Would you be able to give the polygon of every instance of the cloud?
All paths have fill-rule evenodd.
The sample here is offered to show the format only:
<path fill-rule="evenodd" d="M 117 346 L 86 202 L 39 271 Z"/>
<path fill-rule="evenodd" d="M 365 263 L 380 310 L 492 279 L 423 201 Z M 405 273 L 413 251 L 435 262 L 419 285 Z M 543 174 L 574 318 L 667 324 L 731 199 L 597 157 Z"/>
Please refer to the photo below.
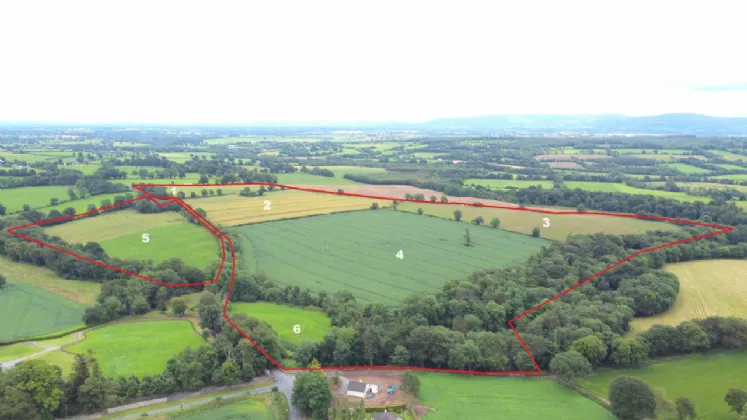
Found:
<path fill-rule="evenodd" d="M 727 84 L 701 85 L 703 86 L 696 86 L 691 89 L 698 91 L 711 92 L 737 91 L 747 90 L 747 82 L 743 83 Z"/>

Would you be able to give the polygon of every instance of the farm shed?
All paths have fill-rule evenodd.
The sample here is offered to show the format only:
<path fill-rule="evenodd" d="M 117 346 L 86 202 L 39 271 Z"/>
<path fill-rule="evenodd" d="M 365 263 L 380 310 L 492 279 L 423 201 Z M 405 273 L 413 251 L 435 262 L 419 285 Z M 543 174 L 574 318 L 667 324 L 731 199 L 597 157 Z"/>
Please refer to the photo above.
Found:
<path fill-rule="evenodd" d="M 395 416 L 393 413 L 384 411 L 386 412 L 383 412 L 375 413 L 372 419 L 375 420 L 401 420 L 401 418 Z"/>

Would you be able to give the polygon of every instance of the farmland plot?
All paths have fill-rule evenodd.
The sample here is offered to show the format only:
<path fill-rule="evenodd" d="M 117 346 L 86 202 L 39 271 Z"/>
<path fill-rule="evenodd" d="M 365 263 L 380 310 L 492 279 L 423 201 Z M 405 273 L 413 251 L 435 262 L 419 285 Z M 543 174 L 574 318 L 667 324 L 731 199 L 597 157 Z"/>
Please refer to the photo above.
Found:
<path fill-rule="evenodd" d="M 465 225 L 445 220 L 386 210 L 369 210 L 266 223 L 248 225 L 237 229 L 241 239 L 243 265 L 247 268 L 267 273 L 270 278 L 284 285 L 296 285 L 330 293 L 340 290 L 349 290 L 363 302 L 384 302 L 400 301 L 412 293 L 438 290 L 446 280 L 459 279 L 478 269 L 519 265 L 549 242 L 544 240 L 479 226 L 469 227 L 472 246 L 464 246 Z"/>

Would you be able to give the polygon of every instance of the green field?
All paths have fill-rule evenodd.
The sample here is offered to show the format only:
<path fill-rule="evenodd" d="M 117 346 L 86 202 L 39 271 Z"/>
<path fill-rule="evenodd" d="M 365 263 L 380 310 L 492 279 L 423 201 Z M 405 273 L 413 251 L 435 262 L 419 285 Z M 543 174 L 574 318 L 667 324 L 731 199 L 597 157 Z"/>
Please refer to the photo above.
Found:
<path fill-rule="evenodd" d="M 24 204 L 28 204 L 33 208 L 48 206 L 52 197 L 58 197 L 61 201 L 69 198 L 67 191 L 69 187 L 65 186 L 39 186 L 37 187 L 26 187 L 6 189 L 0 190 L 0 204 L 4 205 L 8 213 L 16 212 L 22 210 Z"/>
<path fill-rule="evenodd" d="M 210 159 L 211 153 L 208 153 L 200 151 L 195 152 L 178 152 L 162 153 L 158 153 L 159 156 L 164 157 L 173 162 L 179 163 L 183 163 L 187 161 L 192 159 L 191 155 L 198 155 L 201 160 L 204 155 L 206 159 Z"/>
<path fill-rule="evenodd" d="M 344 178 L 343 177 L 344 173 L 339 173 L 332 169 L 335 173 L 335 177 L 328 177 L 299 172 L 293 173 L 284 173 L 276 174 L 278 178 L 278 184 L 291 185 L 358 185 L 360 183 Z"/>
<path fill-rule="evenodd" d="M 278 334 L 279 338 L 294 343 L 306 341 L 318 342 L 323 340 L 325 334 L 331 330 L 331 322 L 328 316 L 323 312 L 263 302 L 255 303 L 232 303 L 230 309 L 232 313 L 244 313 L 251 317 L 259 319 L 271 325 Z M 300 326 L 300 333 L 294 333 L 294 325 Z"/>
<path fill-rule="evenodd" d="M 102 373 L 108 377 L 129 376 L 134 375 L 139 377 L 161 373 L 165 369 L 167 360 L 187 347 L 197 348 L 204 343 L 203 339 L 197 336 L 188 321 L 155 321 L 132 323 L 122 323 L 99 328 L 86 332 L 88 338 L 65 349 L 73 353 L 84 354 L 91 348 L 101 365 Z"/>
<path fill-rule="evenodd" d="M 613 150 L 621 154 L 644 154 L 642 153 L 650 154 L 654 154 L 654 149 L 644 149 L 622 148 L 617 148 Z M 658 149 L 658 154 L 679 155 L 685 155 L 690 153 L 692 151 L 685 149 Z"/>
<path fill-rule="evenodd" d="M 549 242 L 544 240 L 479 226 L 469 228 L 473 243 L 470 247 L 464 246 L 465 225 L 441 219 L 387 210 L 368 210 L 241 226 L 236 229 L 241 238 L 242 253 L 241 258 L 242 265 L 267 273 L 269 277 L 281 284 L 296 285 L 330 293 L 340 290 L 349 290 L 364 302 L 384 302 L 400 301 L 413 292 L 440 290 L 445 280 L 459 279 L 481 268 L 503 267 L 519 265 Z M 395 257 L 401 249 L 403 259 Z"/>
<path fill-rule="evenodd" d="M 711 153 L 718 155 L 723 159 L 731 161 L 742 160 L 746 162 L 747 162 L 747 156 L 740 155 L 725 151 L 715 150 L 710 150 Z"/>
<path fill-rule="evenodd" d="M 662 166 L 679 170 L 681 172 L 687 174 L 698 174 L 709 173 L 712 171 L 691 165 L 682 163 L 672 163 L 670 164 L 664 164 L 660 166 Z"/>
<path fill-rule="evenodd" d="M 679 226 L 672 224 L 636 219 L 588 215 L 549 215 L 525 211 L 449 205 L 414 203 L 407 202 L 399 204 L 398 209 L 407 212 L 416 213 L 418 208 L 423 208 L 424 215 L 440 217 L 453 220 L 453 212 L 458 209 L 462 212 L 462 223 L 469 223 L 478 216 L 482 216 L 486 224 L 496 216 L 500 221 L 500 229 L 526 234 L 530 234 L 533 228 L 537 227 L 541 228 L 541 237 L 554 240 L 565 240 L 570 235 L 599 233 L 618 234 L 644 233 L 648 231 L 657 230 L 673 231 L 680 230 Z M 544 228 L 544 218 L 548 218 L 550 222 L 550 227 Z M 576 209 L 557 208 L 559 210 L 576 211 Z"/>
<path fill-rule="evenodd" d="M 653 387 L 663 387 L 669 399 L 674 400 L 679 397 L 688 397 L 694 403 L 699 419 L 706 420 L 729 420 L 736 419 L 735 413 L 729 411 L 729 407 L 723 400 L 729 388 L 747 389 L 747 369 L 740 368 L 747 364 L 747 352 L 728 352 L 708 355 L 693 355 L 657 362 L 647 367 L 638 369 L 613 369 L 603 370 L 593 376 L 585 378 L 579 381 L 583 386 L 606 398 L 610 383 L 617 377 L 623 375 L 636 377 L 645 381 Z"/>
<path fill-rule="evenodd" d="M 261 398 L 251 398 L 228 404 L 222 406 L 213 410 L 196 412 L 196 413 L 178 417 L 180 420 L 242 420 L 246 419 L 257 420 L 276 420 L 267 409 L 266 403 Z"/>
<path fill-rule="evenodd" d="M 140 196 L 135 190 L 131 192 L 124 192 L 91 196 L 81 199 L 66 202 L 53 206 L 38 207 L 37 210 L 47 215 L 53 209 L 63 212 L 66 208 L 71 207 L 75 209 L 76 214 L 87 212 L 89 204 L 93 204 L 97 208 L 102 207 L 102 201 L 109 200 L 111 204 L 114 204 L 115 197 L 120 196 L 125 197 L 129 195 L 131 199 Z M 68 198 L 67 194 L 64 198 Z"/>
<path fill-rule="evenodd" d="M 713 164 L 716 166 L 720 167 L 724 169 L 731 170 L 747 170 L 747 168 L 736 165 L 730 164 Z"/>
<path fill-rule="evenodd" d="M 0 272 L 7 277 L 19 282 L 41 289 L 63 297 L 83 305 L 89 306 L 95 303 L 99 293 L 101 284 L 87 281 L 71 280 L 63 279 L 59 277 L 52 271 L 47 268 L 13 261 L 6 257 L 0 255 Z"/>
<path fill-rule="evenodd" d="M 201 174 L 195 173 L 187 173 L 184 178 L 157 178 L 153 179 L 147 178 L 141 178 L 128 174 L 128 178 L 111 180 L 111 182 L 129 185 L 136 184 L 175 184 L 198 183 Z M 213 178 L 209 181 L 214 184 L 215 178 Z M 197 190 L 198 194 L 199 190 Z"/>
<path fill-rule="evenodd" d="M 569 181 L 564 183 L 568 189 L 574 189 L 579 188 L 587 191 L 606 192 L 618 192 L 630 194 L 647 195 L 653 195 L 657 197 L 672 199 L 684 202 L 691 202 L 700 201 L 707 203 L 711 201 L 710 197 L 693 196 L 680 192 L 675 192 L 652 190 L 631 187 L 622 183 L 582 182 L 584 181 Z"/>
<path fill-rule="evenodd" d="M 216 238 L 204 227 L 189 223 L 180 214 L 173 212 L 166 212 L 151 214 L 144 214 L 128 209 L 77 220 L 45 229 L 48 234 L 59 236 L 69 242 L 76 243 L 98 242 L 109 256 L 126 259 L 161 261 L 176 257 L 193 266 L 202 267 L 219 258 L 220 249 Z M 149 234 L 149 242 L 143 243 L 143 234 Z"/>
<path fill-rule="evenodd" d="M 528 188 L 532 186 L 541 186 L 544 188 L 552 188 L 554 184 L 553 181 L 545 180 L 512 180 L 471 178 L 464 180 L 464 185 L 480 185 L 494 189 L 504 189 L 508 187 L 512 187 L 521 189 Z"/>
<path fill-rule="evenodd" d="M 742 181 L 747 181 L 747 174 L 735 174 L 731 175 L 723 175 L 711 177 L 714 179 L 726 179 Z"/>
<path fill-rule="evenodd" d="M 383 168 L 377 168 L 357 166 L 319 166 L 323 169 L 328 169 L 335 173 L 335 178 L 342 178 L 344 174 L 362 174 L 383 173 L 387 171 Z"/>
<path fill-rule="evenodd" d="M 0 363 L 7 362 L 37 353 L 42 350 L 29 344 L 23 343 L 14 344 L 5 346 L 0 346 Z"/>
<path fill-rule="evenodd" d="M 602 420 L 613 420 L 614 416 L 602 406 L 591 400 L 548 379 L 530 378 L 471 376 L 433 373 L 417 374 L 421 381 L 420 400 L 423 404 L 436 410 L 425 415 L 424 420 L 478 419 L 567 420 L 585 419 Z"/>
<path fill-rule="evenodd" d="M 44 335 L 60 331 L 67 330 L 82 324 L 82 318 L 85 307 L 78 303 L 58 295 L 22 282 L 15 281 L 11 276 L 5 288 L 0 291 L 0 342 L 4 342 Z"/>
<path fill-rule="evenodd" d="M 50 364 L 55 365 L 60 367 L 62 371 L 63 378 L 67 378 L 72 370 L 75 358 L 72 354 L 65 352 L 61 350 L 56 350 L 44 353 L 38 356 L 31 357 L 35 360 L 41 360 L 45 361 Z"/>
<path fill-rule="evenodd" d="M 42 162 L 47 160 L 54 159 L 53 157 L 40 155 L 31 153 L 16 153 L 4 151 L 0 151 L 0 158 L 9 162 L 17 161 L 24 161 L 28 163 Z"/>
<path fill-rule="evenodd" d="M 703 260 L 693 261 L 665 265 L 665 270 L 676 275 L 680 282 L 680 291 L 673 306 L 668 311 L 654 316 L 634 319 L 630 325 L 631 331 L 640 331 L 648 329 L 651 325 L 660 324 L 676 325 L 686 320 L 718 316 L 747 318 L 747 284 L 744 280 L 744 274 L 747 270 L 747 260 Z"/>

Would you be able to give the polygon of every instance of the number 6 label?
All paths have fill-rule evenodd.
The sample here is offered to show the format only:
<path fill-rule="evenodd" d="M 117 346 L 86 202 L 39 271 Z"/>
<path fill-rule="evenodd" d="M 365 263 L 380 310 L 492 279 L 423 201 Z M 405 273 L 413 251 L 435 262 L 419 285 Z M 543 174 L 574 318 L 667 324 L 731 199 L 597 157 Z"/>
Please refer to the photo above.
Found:
<path fill-rule="evenodd" d="M 293 330 L 295 334 L 300 334 L 301 332 L 301 328 L 299 324 L 295 324 L 297 325 L 294 325 Z"/>

